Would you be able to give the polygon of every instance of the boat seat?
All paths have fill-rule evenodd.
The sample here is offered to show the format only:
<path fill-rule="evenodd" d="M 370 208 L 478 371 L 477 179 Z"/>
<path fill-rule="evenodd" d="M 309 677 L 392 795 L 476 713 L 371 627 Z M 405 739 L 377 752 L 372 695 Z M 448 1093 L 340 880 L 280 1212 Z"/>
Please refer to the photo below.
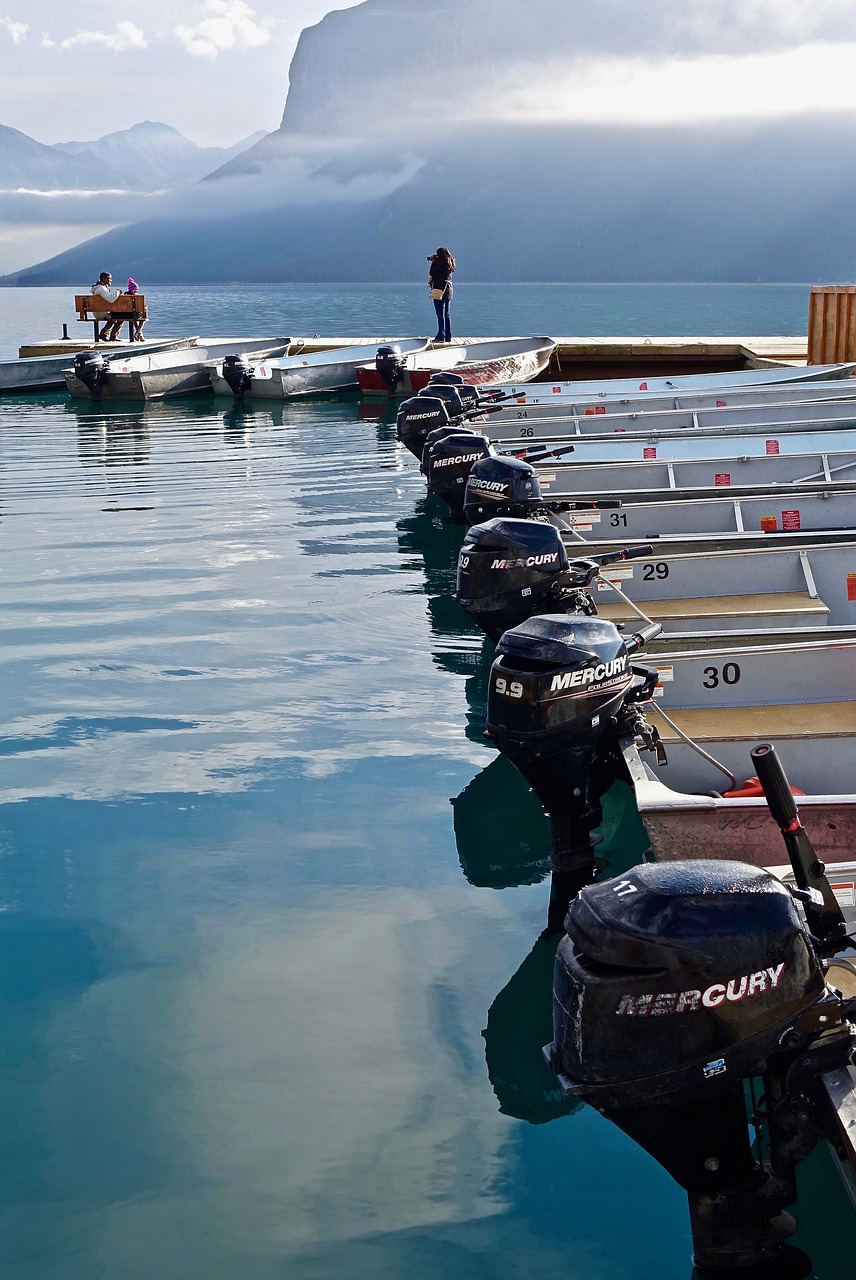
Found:
<path fill-rule="evenodd" d="M 758 617 L 792 614 L 801 619 L 811 619 L 818 623 L 828 618 L 830 610 L 821 600 L 804 592 L 781 592 L 777 593 L 756 593 L 648 601 L 640 601 L 639 606 L 647 616 L 661 623 L 702 617 L 725 618 L 751 615 Z M 638 620 L 638 615 L 628 606 L 621 602 L 602 603 L 598 600 L 598 615 L 614 622 L 632 622 Z"/>
<path fill-rule="evenodd" d="M 765 706 L 706 708 L 673 708 L 664 703 L 663 710 L 683 732 L 696 741 L 711 743 L 741 739 L 755 739 L 759 741 L 780 738 L 812 738 L 856 735 L 856 701 L 805 703 Z M 675 732 L 661 717 L 655 716 L 655 724 L 666 746 L 679 740 Z"/>

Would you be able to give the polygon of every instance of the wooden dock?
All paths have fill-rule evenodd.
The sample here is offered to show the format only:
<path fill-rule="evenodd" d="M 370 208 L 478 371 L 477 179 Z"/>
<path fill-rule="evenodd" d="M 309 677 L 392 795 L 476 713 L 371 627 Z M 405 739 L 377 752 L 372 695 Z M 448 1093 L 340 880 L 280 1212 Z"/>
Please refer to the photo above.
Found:
<path fill-rule="evenodd" d="M 606 337 L 571 336 L 556 338 L 557 346 L 543 381 L 558 378 L 565 380 L 640 376 L 675 373 L 685 374 L 728 371 L 782 365 L 805 365 L 808 359 L 808 340 L 806 336 L 665 337 L 645 336 Z M 379 344 L 396 341 L 385 335 L 372 337 L 315 337 L 295 338 L 288 354 L 326 350 L 355 345 L 366 345 L 368 362 Z M 91 349 L 91 342 L 68 339 L 26 344 L 19 348 L 20 358 L 74 353 Z M 111 346 L 120 344 L 100 343 L 98 349 L 108 352 Z M 468 337 L 455 340 L 463 343 L 485 339 Z"/>

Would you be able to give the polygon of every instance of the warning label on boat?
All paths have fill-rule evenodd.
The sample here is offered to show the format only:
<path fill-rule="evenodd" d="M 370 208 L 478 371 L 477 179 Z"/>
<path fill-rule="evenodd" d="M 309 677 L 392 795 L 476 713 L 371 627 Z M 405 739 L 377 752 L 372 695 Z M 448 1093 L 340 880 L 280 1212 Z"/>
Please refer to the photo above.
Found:
<path fill-rule="evenodd" d="M 780 452 L 779 441 L 775 439 L 769 439 L 765 441 L 765 451 L 767 455 L 778 455 Z"/>
<path fill-rule="evenodd" d="M 715 473 L 715 487 L 729 487 L 731 484 L 731 473 Z"/>
<path fill-rule="evenodd" d="M 801 527 L 800 513 L 799 509 L 790 509 L 781 511 L 782 531 L 799 531 Z"/>
<path fill-rule="evenodd" d="M 847 587 L 847 597 L 848 601 L 856 601 L 856 573 L 847 573 L 846 577 Z"/>

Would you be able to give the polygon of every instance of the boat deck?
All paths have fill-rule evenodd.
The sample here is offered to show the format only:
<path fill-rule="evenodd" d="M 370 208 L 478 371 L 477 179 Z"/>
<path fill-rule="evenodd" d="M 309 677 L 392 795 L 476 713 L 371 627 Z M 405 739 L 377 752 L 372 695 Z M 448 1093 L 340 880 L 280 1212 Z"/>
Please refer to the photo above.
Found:
<path fill-rule="evenodd" d="M 696 741 L 706 743 L 748 739 L 766 740 L 770 738 L 817 738 L 856 734 L 856 703 L 849 701 L 819 703 L 797 703 L 784 705 L 690 709 L 665 707 L 664 711 L 684 733 Z M 679 740 L 678 734 L 659 716 L 656 723 L 661 737 L 667 746 Z"/>
<path fill-rule="evenodd" d="M 686 621 L 703 618 L 711 620 L 720 618 L 725 620 L 749 616 L 761 619 L 770 619 L 784 615 L 820 621 L 828 617 L 830 610 L 826 603 L 806 592 L 755 593 L 659 600 L 646 600 L 641 606 L 648 617 L 660 623 Z M 617 603 L 598 604 L 599 615 L 612 621 L 626 623 L 638 620 L 638 614 L 626 604 Z"/>

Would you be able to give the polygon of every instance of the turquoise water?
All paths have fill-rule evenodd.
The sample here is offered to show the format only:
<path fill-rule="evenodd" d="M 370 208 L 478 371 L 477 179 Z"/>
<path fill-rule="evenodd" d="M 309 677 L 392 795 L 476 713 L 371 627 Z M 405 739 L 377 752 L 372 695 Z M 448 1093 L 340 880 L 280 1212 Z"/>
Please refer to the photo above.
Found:
<path fill-rule="evenodd" d="M 659 1168 L 597 1113 L 561 1101 L 539 1053 L 550 1032 L 550 947 L 537 939 L 547 910 L 549 843 L 545 819 L 518 776 L 481 737 L 490 649 L 449 598 L 460 531 L 444 524 L 386 419 L 352 400 L 240 411 L 209 399 L 140 408 L 76 405 L 62 395 L 0 400 L 2 545 L 0 808 L 0 1257 L 13 1280 L 326 1280 L 330 1278 L 688 1280 L 692 1272 L 685 1197 Z M 815 1157 L 803 1171 L 798 1242 L 814 1257 L 816 1280 L 844 1280 L 852 1268 L 840 1259 L 853 1220 L 824 1160 Z M 613 870 L 638 858 L 643 838 L 618 793 L 610 806 L 606 851 Z M 219 291 L 239 333 L 256 328 L 241 291 Z M 28 290 L 35 329 L 50 328 L 54 290 Z M 14 349 L 21 329 L 2 292 L 2 340 Z"/>
<path fill-rule="evenodd" d="M 535 333 L 562 336 L 712 336 L 805 335 L 808 323 L 809 286 L 800 284 L 752 285 L 510 285 L 467 283 L 462 267 L 458 273 L 452 310 L 453 331 L 459 335 L 486 336 Z M 437 320 L 423 283 L 392 285 L 168 286 L 144 286 L 150 317 L 146 332 L 151 336 L 262 334 L 346 336 L 434 335 Z M 92 326 L 77 323 L 72 296 L 89 288 L 83 283 L 76 289 L 0 289 L 0 358 L 16 356 L 21 341 L 59 338 L 65 322 L 72 337 L 88 336 Z"/>

